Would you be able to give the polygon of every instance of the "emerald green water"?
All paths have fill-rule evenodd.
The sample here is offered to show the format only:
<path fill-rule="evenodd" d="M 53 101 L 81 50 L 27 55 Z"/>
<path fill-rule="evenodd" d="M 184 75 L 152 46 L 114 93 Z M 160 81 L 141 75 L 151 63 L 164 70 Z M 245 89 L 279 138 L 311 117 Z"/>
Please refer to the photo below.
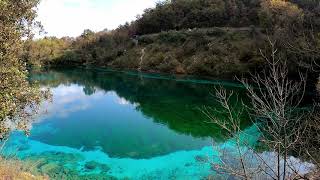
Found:
<path fill-rule="evenodd" d="M 220 105 L 212 94 L 215 88 L 219 88 L 222 84 L 226 89 L 236 91 L 245 102 L 244 90 L 236 84 L 225 82 L 202 80 L 196 80 L 192 78 L 173 77 L 150 74 L 142 74 L 94 69 L 64 69 L 62 70 L 51 70 L 44 72 L 34 72 L 31 77 L 31 81 L 38 81 L 42 87 L 49 88 L 53 96 L 52 102 L 43 103 L 42 108 L 45 113 L 38 117 L 33 125 L 30 137 L 26 137 L 17 131 L 12 134 L 6 146 L 6 152 L 16 154 L 21 159 L 36 162 L 35 171 L 47 174 L 54 179 L 121 179 L 125 178 L 132 179 L 200 179 L 205 178 L 214 173 L 210 165 L 210 157 L 219 152 L 212 151 L 212 144 L 221 145 L 229 145 L 232 150 L 232 142 L 219 127 L 212 124 L 208 118 L 200 110 L 205 106 L 221 109 Z M 248 128 L 254 138 L 259 135 L 251 130 L 248 118 L 243 116 L 243 129 Z M 225 114 L 212 113 L 220 118 L 225 118 Z M 234 98 L 234 105 L 238 106 Z"/>

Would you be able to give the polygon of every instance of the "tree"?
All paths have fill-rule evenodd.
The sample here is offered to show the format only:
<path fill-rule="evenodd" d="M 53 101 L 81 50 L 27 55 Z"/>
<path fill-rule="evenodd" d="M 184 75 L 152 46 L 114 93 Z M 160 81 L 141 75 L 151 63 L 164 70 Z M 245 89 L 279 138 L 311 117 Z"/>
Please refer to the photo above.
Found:
<path fill-rule="evenodd" d="M 26 39 L 32 37 L 32 30 L 40 24 L 35 21 L 36 15 L 36 11 L 35 7 L 39 4 L 39 0 L 1 0 L 0 3 L 0 139 L 4 139 L 13 127 L 27 132 L 30 119 L 35 113 L 42 98 L 40 91 L 36 86 L 34 86 L 27 81 L 27 77 L 28 73 L 26 69 L 26 64 L 21 58 L 22 52 L 23 38 Z"/>
<path fill-rule="evenodd" d="M 94 32 L 92 30 L 88 29 L 84 30 L 84 31 L 81 35 L 82 38 L 89 38 L 94 35 Z"/>
<path fill-rule="evenodd" d="M 236 148 L 237 152 L 236 159 L 240 163 L 239 168 L 229 164 L 214 165 L 217 171 L 224 171 L 230 174 L 246 179 L 262 179 L 268 178 L 277 180 L 284 179 L 304 178 L 304 174 L 300 174 L 298 165 L 291 161 L 290 154 L 295 153 L 300 157 L 306 156 L 319 166 L 318 156 L 320 144 L 319 143 L 319 118 L 313 116 L 313 111 L 308 111 L 300 108 L 300 104 L 304 96 L 306 81 L 303 75 L 300 74 L 300 81 L 293 81 L 288 78 L 288 70 L 286 65 L 286 61 L 282 60 L 278 55 L 275 43 L 270 41 L 271 47 L 271 55 L 269 56 L 262 54 L 267 62 L 267 68 L 262 72 L 253 76 L 252 79 L 253 85 L 250 85 L 247 80 L 242 80 L 243 85 L 247 89 L 249 98 L 251 99 L 251 104 L 249 107 L 250 112 L 253 113 L 253 122 L 258 129 L 261 135 L 260 141 L 262 145 L 267 147 L 269 151 L 274 152 L 275 160 L 271 160 L 268 156 L 266 157 L 256 152 L 251 148 L 247 149 L 243 148 L 248 142 L 242 140 L 239 134 L 243 134 L 241 128 L 241 113 L 235 113 L 234 107 L 230 106 L 229 100 L 231 96 L 225 90 L 217 91 L 217 97 L 227 113 L 228 120 L 225 121 L 211 115 L 209 108 L 205 108 L 203 112 L 217 125 L 230 132 L 235 132 L 234 138 L 236 141 Z"/>
<path fill-rule="evenodd" d="M 267 62 L 269 68 L 264 72 L 255 76 L 253 79 L 254 83 L 258 86 L 258 90 L 257 90 L 243 81 L 243 82 L 249 93 L 250 99 L 251 97 L 254 111 L 259 118 L 258 122 L 263 124 L 261 130 L 266 138 L 264 139 L 265 143 L 277 153 L 277 159 L 275 175 L 275 179 L 284 179 L 288 178 L 288 172 L 289 164 L 288 160 L 289 152 L 293 151 L 295 147 L 295 144 L 301 140 L 301 135 L 304 130 L 302 125 L 306 115 L 306 114 L 298 108 L 304 96 L 304 92 L 306 84 L 304 76 L 300 75 L 301 79 L 297 82 L 288 79 L 288 70 L 285 62 L 281 58 L 277 56 L 277 51 L 274 43 L 270 41 L 272 53 L 270 57 L 264 56 Z M 281 158 L 283 158 L 284 163 L 281 163 Z"/>
<path fill-rule="evenodd" d="M 63 56 L 69 47 L 72 41 L 67 38 L 63 38 L 59 39 L 55 37 L 45 37 L 45 38 L 37 40 L 30 41 L 26 41 L 25 43 L 24 50 L 25 51 L 23 56 L 27 61 L 28 65 L 37 66 L 35 67 L 49 66 L 53 64 Z"/>

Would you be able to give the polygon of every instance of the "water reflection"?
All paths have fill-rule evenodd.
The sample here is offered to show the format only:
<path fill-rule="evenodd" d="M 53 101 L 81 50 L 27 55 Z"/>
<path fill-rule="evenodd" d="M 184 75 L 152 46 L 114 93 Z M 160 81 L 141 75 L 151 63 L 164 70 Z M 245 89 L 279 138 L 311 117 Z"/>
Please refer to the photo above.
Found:
<path fill-rule="evenodd" d="M 32 133 L 31 138 L 50 145 L 65 146 L 87 150 L 99 148 L 112 157 L 148 158 L 182 150 L 189 150 L 198 149 L 211 144 L 210 137 L 217 141 L 223 140 L 223 134 L 219 128 L 208 122 L 208 118 L 198 110 L 204 105 L 219 107 L 219 105 L 210 93 L 214 85 L 199 83 L 193 83 L 160 77 L 146 77 L 130 74 L 108 71 L 77 69 L 65 69 L 63 70 L 51 70 L 47 72 L 33 73 L 32 80 L 39 81 L 42 86 L 50 87 L 53 95 L 53 103 L 44 105 L 48 110 L 49 114 L 41 119 L 41 123 L 35 124 Z M 54 129 L 54 133 L 42 130 L 44 127 Z M 239 91 L 239 88 L 229 87 L 231 89 Z"/>
<path fill-rule="evenodd" d="M 76 69 L 63 69 L 44 72 L 34 72 L 31 79 L 39 81 L 43 87 L 49 87 L 53 95 L 53 102 L 42 104 L 49 113 L 40 117 L 33 127 L 31 137 L 27 138 L 18 133 L 13 133 L 5 151 L 10 152 L 19 147 L 18 157 L 25 160 L 40 163 L 36 165 L 40 172 L 56 179 L 104 179 L 109 177 L 123 179 L 206 179 L 211 175 L 217 175 L 209 162 L 219 162 L 218 157 L 234 166 L 239 165 L 235 139 L 226 139 L 225 133 L 219 128 L 210 123 L 205 115 L 200 112 L 199 107 L 210 106 L 220 110 L 221 106 L 211 94 L 213 89 L 219 87 L 213 82 L 178 79 L 153 75 L 139 75 L 131 73 L 122 73 L 111 71 Z M 247 115 L 243 115 L 242 122 L 244 131 L 239 135 L 247 144 L 240 149 L 248 155 L 248 166 L 257 167 L 257 159 L 250 157 L 255 154 L 249 146 L 255 146 L 259 137 L 259 133 L 256 127 L 249 124 Z M 244 101 L 246 100 L 243 90 L 234 84 L 225 82 L 223 87 L 237 92 Z M 272 151 L 259 154 L 272 162 L 273 155 Z M 217 111 L 213 114 L 223 119 L 226 115 Z M 231 104 L 237 106 L 236 99 L 232 99 Z M 293 159 L 300 165 L 300 160 Z M 308 163 L 303 166 L 309 167 Z"/>
<path fill-rule="evenodd" d="M 45 73 L 35 73 L 33 79 L 39 81 L 43 85 L 53 87 L 57 87 L 63 84 L 64 86 L 77 85 L 82 88 L 85 95 L 90 95 L 101 94 L 101 92 L 115 92 L 122 104 L 130 104 L 136 106 L 136 110 L 141 112 L 147 117 L 158 123 L 164 124 L 179 133 L 190 135 L 194 137 L 215 137 L 215 139 L 221 138 L 221 133 L 218 128 L 208 123 L 208 118 L 198 110 L 204 106 L 212 106 L 219 109 L 220 105 L 212 95 L 213 91 L 216 86 L 213 84 L 201 83 L 202 81 L 193 81 L 193 83 L 184 79 L 170 79 L 156 75 L 152 76 L 148 75 L 143 76 L 134 74 L 122 73 L 110 71 L 105 71 L 78 69 L 65 69 L 63 70 L 51 70 Z M 224 88 L 235 91 L 244 97 L 245 92 L 234 84 L 229 84 L 223 81 Z M 72 87 L 68 91 L 61 90 L 65 92 L 72 91 Z M 244 117 L 244 124 L 248 123 Z"/>

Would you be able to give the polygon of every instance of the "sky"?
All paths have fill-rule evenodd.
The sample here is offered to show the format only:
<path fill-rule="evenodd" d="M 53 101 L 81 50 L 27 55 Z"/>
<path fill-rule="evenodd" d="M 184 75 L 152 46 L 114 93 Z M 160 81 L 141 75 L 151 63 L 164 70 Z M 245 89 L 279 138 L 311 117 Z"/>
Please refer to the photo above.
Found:
<path fill-rule="evenodd" d="M 154 7 L 159 0 L 42 0 L 38 8 L 38 19 L 44 27 L 45 32 L 47 32 L 46 36 L 51 36 L 62 37 L 66 36 L 75 37 L 81 35 L 84 29 L 90 29 L 94 31 L 101 31 L 105 29 L 111 30 L 117 28 L 121 24 L 134 20 L 138 14 L 142 14 L 144 9 Z M 44 34 L 40 35 L 44 37 Z"/>

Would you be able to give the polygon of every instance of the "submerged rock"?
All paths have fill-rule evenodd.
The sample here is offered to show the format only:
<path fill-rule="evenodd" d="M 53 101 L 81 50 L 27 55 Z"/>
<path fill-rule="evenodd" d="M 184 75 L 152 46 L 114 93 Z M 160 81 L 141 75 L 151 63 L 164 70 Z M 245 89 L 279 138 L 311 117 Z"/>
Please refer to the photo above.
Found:
<path fill-rule="evenodd" d="M 88 170 L 93 170 L 97 168 L 98 165 L 99 167 L 99 164 L 93 161 L 89 161 L 91 162 L 87 162 L 85 165 L 85 168 Z"/>
<path fill-rule="evenodd" d="M 208 162 L 208 158 L 205 156 L 198 155 L 198 156 L 195 157 L 195 158 L 197 162 L 206 163 Z"/>
<path fill-rule="evenodd" d="M 107 165 L 101 164 L 100 167 L 101 171 L 104 172 L 108 172 L 111 168 Z"/>
<path fill-rule="evenodd" d="M 94 170 L 98 169 L 102 172 L 107 172 L 111 169 L 110 168 L 108 165 L 98 163 L 94 161 L 88 161 L 90 162 L 86 162 L 86 164 L 84 166 L 85 169 L 91 171 L 89 170 Z"/>
<path fill-rule="evenodd" d="M 192 163 L 187 163 L 186 162 L 185 167 L 189 167 L 192 166 Z"/>
<path fill-rule="evenodd" d="M 41 172 L 45 173 L 46 174 L 51 177 L 56 177 L 54 176 L 61 174 L 59 173 L 63 172 L 63 168 L 57 164 L 53 163 L 48 163 L 50 164 L 46 164 L 41 167 Z"/>

